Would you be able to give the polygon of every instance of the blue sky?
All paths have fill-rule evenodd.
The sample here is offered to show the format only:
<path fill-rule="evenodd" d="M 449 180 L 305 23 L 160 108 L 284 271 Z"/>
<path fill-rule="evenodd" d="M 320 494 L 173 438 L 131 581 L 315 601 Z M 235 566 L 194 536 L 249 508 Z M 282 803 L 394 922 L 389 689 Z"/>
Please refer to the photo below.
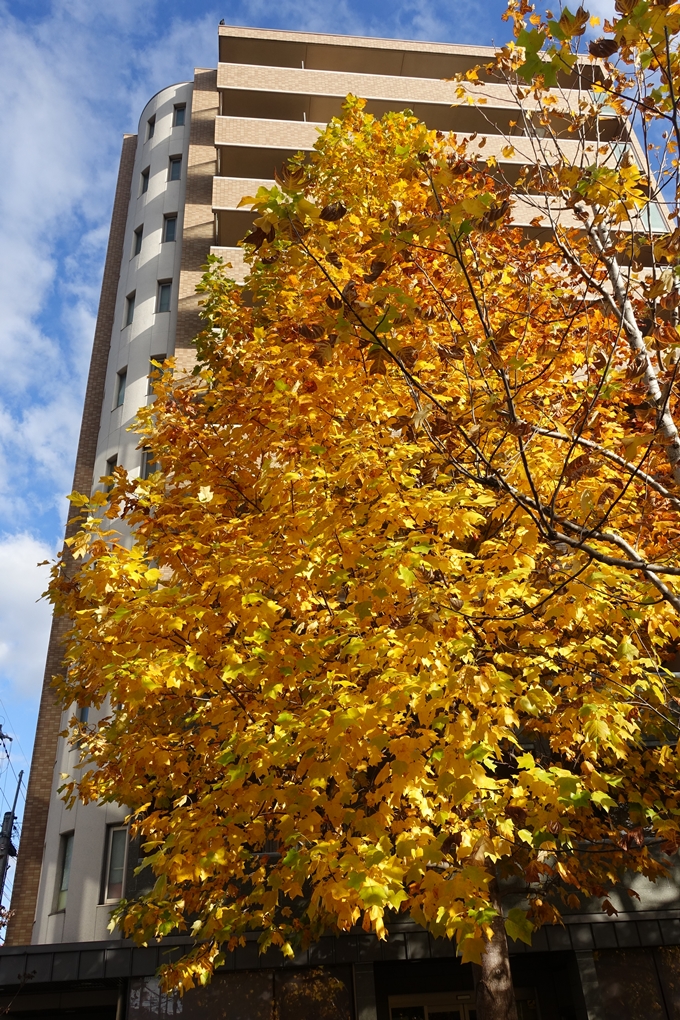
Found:
<path fill-rule="evenodd" d="M 217 54 L 217 24 L 222 17 L 228 24 L 482 44 L 503 43 L 510 34 L 501 17 L 504 0 L 280 0 L 276 4 L 263 0 L 106 0 L 0 0 L 0 135 L 4 157 L 0 163 L 0 722 L 11 735 L 14 772 L 29 765 L 50 620 L 49 606 L 38 600 L 48 576 L 36 563 L 53 558 L 61 542 L 72 471 L 122 133 L 136 131 L 139 114 L 149 97 L 165 85 L 192 78 L 194 66 L 215 66 Z M 10 793 L 13 778 L 0 752 L 0 812 L 6 809 L 1 797 Z M 592 14 L 610 14 L 614 0 L 597 0 L 589 5 Z"/>

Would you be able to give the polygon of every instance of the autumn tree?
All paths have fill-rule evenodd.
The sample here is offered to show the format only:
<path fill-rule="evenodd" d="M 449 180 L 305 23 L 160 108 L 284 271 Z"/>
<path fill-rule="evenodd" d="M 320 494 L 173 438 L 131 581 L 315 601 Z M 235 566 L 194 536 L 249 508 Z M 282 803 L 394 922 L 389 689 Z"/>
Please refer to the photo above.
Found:
<path fill-rule="evenodd" d="M 66 796 L 126 803 L 156 883 L 150 893 L 122 903 L 113 916 L 125 934 L 141 940 L 188 929 L 195 948 L 165 971 L 167 982 L 186 988 L 205 978 L 249 929 L 287 954 L 325 932 L 360 926 L 382 938 L 400 910 L 438 937 L 456 940 L 463 959 L 482 966 L 477 1009 L 483 1020 L 514 1017 L 506 937 L 530 941 L 532 930 L 593 897 L 611 912 L 610 892 L 632 874 L 661 877 L 679 843 L 678 684 L 664 664 L 679 645 L 678 487 L 680 448 L 675 424 L 679 230 L 670 230 L 657 190 L 676 185 L 679 4 L 616 1 L 620 16 L 581 58 L 574 55 L 589 17 L 582 11 L 543 21 L 526 4 L 510 6 L 517 41 L 460 84 L 460 102 L 476 102 L 500 82 L 515 92 L 519 119 L 503 157 L 486 156 L 474 140 L 435 133 L 405 112 L 374 120 L 355 98 L 321 136 L 310 159 L 292 161 L 274 187 L 254 196 L 255 224 L 244 245 L 251 271 L 243 287 L 213 258 L 202 285 L 204 320 L 195 375 L 179 380 L 168 370 L 135 425 L 160 468 L 145 481 L 117 469 L 112 491 L 71 497 L 83 509 L 82 528 L 70 545 L 78 570 L 56 569 L 51 598 L 73 621 L 61 699 L 106 709 L 96 725 L 75 727 L 83 766 L 66 784 Z M 665 124 L 655 176 L 620 132 L 637 112 L 646 132 Z"/>

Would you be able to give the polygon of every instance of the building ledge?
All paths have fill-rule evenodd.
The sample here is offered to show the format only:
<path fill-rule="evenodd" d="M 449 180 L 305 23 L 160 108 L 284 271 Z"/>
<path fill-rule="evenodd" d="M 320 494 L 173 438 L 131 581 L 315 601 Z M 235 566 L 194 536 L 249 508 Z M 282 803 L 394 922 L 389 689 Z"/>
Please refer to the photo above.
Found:
<path fill-rule="evenodd" d="M 22 986 L 29 980 L 32 985 L 89 980 L 153 976 L 160 966 L 178 957 L 192 942 L 187 936 L 165 939 L 162 944 L 139 947 L 127 940 L 99 942 L 0 947 L 0 987 Z M 246 935 L 245 944 L 227 956 L 224 971 L 361 963 L 397 960 L 412 961 L 456 956 L 456 945 L 444 939 L 436 939 L 410 922 L 395 925 L 388 938 L 382 942 L 375 936 L 361 932 L 324 937 L 291 960 L 285 958 L 277 948 L 272 948 L 264 954 L 259 953 L 257 931 Z M 510 942 L 510 954 L 680 945 L 680 914 L 679 910 L 651 911 L 622 915 L 615 920 L 599 915 L 576 915 L 566 918 L 564 925 L 547 926 L 534 933 L 531 947 L 519 942 Z"/>

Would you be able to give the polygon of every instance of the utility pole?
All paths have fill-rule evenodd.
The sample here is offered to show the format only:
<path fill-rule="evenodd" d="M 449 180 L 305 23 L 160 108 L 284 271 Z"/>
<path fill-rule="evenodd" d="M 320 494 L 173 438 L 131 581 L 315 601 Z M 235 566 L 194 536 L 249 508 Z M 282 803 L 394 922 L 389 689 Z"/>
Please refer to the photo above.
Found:
<path fill-rule="evenodd" d="M 2 906 L 2 902 L 7 871 L 10 857 L 16 857 L 17 852 L 12 842 L 13 829 L 16 816 L 16 810 L 23 774 L 23 769 L 19 774 L 13 805 L 11 811 L 5 812 L 0 833 L 0 907 Z"/>

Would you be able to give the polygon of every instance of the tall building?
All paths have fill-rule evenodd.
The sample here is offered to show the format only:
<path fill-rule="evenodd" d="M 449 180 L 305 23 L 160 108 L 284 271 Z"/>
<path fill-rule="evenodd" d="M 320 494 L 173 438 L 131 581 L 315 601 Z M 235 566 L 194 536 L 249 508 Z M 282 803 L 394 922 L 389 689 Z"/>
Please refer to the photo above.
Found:
<path fill-rule="evenodd" d="M 195 288 L 208 253 L 221 254 L 241 279 L 244 265 L 238 242 L 247 232 L 250 213 L 238 208 L 240 198 L 273 181 L 274 169 L 297 151 L 312 148 L 319 129 L 338 113 L 348 92 L 367 98 L 367 110 L 377 116 L 408 107 L 432 128 L 479 135 L 487 153 L 503 159 L 500 132 L 507 130 L 516 108 L 509 90 L 500 82 L 487 87 L 485 108 L 456 105 L 456 86 L 443 80 L 491 56 L 492 50 L 463 46 L 220 27 L 218 68 L 196 70 L 193 81 L 165 87 L 143 109 L 137 134 L 124 136 L 73 487 L 88 492 L 118 464 L 134 475 L 148 468 L 129 425 L 148 396 L 152 362 L 174 355 L 180 368 L 192 362 L 192 339 L 200 328 Z M 384 944 L 361 932 L 323 940 L 288 967 L 271 952 L 259 958 L 254 940 L 238 950 L 208 991 L 190 994 L 181 1004 L 159 995 L 153 976 L 165 953 L 182 938 L 139 950 L 107 930 L 111 906 L 134 890 L 137 849 L 128 838 L 125 806 L 78 805 L 68 810 L 57 793 L 64 773 L 73 771 L 79 751 L 60 736 L 75 708 L 63 713 L 54 698 L 49 679 L 59 670 L 64 623 L 56 621 L 51 635 L 6 945 L 0 952 L 0 1006 L 26 1017 L 74 1016 L 141 1020 L 174 1014 L 254 1020 L 292 1020 L 300 1014 L 341 1020 L 474 1020 L 472 971 L 458 962 L 453 945 L 437 942 L 410 923 L 397 924 Z M 639 907 L 624 901 L 615 923 L 598 914 L 572 915 L 565 926 L 539 932 L 531 949 L 513 945 L 513 967 L 522 1020 L 619 1016 L 680 1017 L 680 899 L 671 883 L 645 894 Z M 617 140 L 621 125 L 612 112 L 610 138 Z M 608 1011 L 608 1004 L 621 1001 L 623 1012 Z M 537 211 L 526 207 L 527 230 Z M 318 1007 L 321 986 L 325 1012 Z"/>

